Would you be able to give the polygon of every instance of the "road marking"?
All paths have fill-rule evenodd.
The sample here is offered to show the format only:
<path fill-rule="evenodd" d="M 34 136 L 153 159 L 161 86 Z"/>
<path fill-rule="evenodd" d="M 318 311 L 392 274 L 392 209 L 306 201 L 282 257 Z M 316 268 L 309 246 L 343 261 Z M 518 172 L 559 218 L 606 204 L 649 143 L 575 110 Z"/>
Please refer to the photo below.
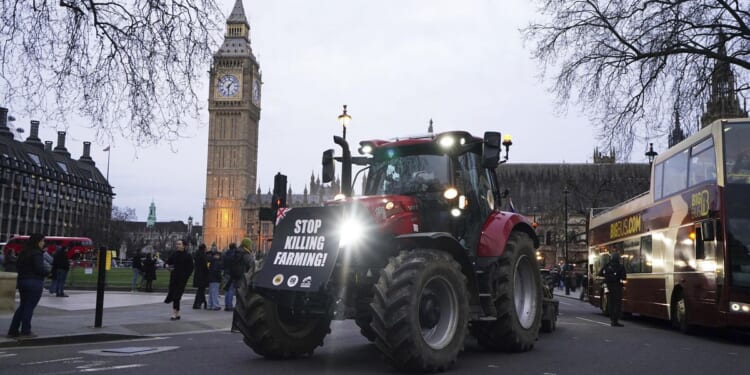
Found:
<path fill-rule="evenodd" d="M 610 323 L 600 322 L 601 321 L 592 320 L 580 317 L 575 317 L 578 319 L 589 322 L 598 324 L 606 326 L 611 324 Z"/>
<path fill-rule="evenodd" d="M 0 358 L 4 358 L 16 356 L 18 354 L 10 353 L 0 353 Z"/>
<path fill-rule="evenodd" d="M 115 370 L 133 368 L 142 367 L 145 365 L 143 364 L 133 364 L 131 365 L 124 365 L 107 367 L 97 368 L 81 369 L 80 372 L 93 372 L 102 371 Z"/>
<path fill-rule="evenodd" d="M 51 360 L 34 362 L 24 363 L 20 364 L 23 366 L 28 366 L 32 365 L 45 364 L 59 362 L 74 360 L 82 359 L 84 357 L 70 357 L 68 358 L 64 358 Z"/>

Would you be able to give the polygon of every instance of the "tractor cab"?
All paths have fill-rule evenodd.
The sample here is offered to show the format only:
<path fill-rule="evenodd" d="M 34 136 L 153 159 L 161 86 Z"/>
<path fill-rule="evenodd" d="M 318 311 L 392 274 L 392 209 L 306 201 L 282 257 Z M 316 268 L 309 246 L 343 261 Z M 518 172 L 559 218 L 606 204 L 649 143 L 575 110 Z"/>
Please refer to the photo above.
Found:
<path fill-rule="evenodd" d="M 463 247 L 475 255 L 482 226 L 491 213 L 499 207 L 499 196 L 494 168 L 500 163 L 500 133 L 487 132 L 484 138 L 477 138 L 462 130 L 431 135 L 402 138 L 387 141 L 381 140 L 360 141 L 359 153 L 364 156 L 347 159 L 348 149 L 343 149 L 343 158 L 332 158 L 333 149 L 324 152 L 324 181 L 328 183 L 333 177 L 333 159 L 342 161 L 342 176 L 351 176 L 351 164 L 365 165 L 361 172 L 367 175 L 362 195 L 353 199 L 366 205 L 381 205 L 384 200 L 396 204 L 406 202 L 406 207 L 401 208 L 412 213 L 410 232 L 440 232 L 449 233 L 459 241 Z M 342 180 L 342 194 L 346 189 L 347 181 Z M 506 155 L 511 141 L 506 138 Z M 347 200 L 345 193 L 337 199 Z M 406 233 L 390 233 L 397 236 Z M 385 207 L 386 214 L 391 210 Z"/>

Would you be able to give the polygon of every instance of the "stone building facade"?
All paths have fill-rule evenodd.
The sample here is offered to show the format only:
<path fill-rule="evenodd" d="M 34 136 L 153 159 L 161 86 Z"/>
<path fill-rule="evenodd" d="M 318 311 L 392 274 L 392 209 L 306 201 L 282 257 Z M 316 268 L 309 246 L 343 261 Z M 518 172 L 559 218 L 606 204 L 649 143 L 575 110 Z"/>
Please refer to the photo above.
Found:
<path fill-rule="evenodd" d="M 72 158 L 65 145 L 66 132 L 58 132 L 57 144 L 53 149 L 51 140 L 43 143 L 38 137 L 39 121 L 31 121 L 30 134 L 24 141 L 16 140 L 7 125 L 8 113 L 7 108 L 0 108 L 0 241 L 4 242 L 16 234 L 40 233 L 50 236 L 89 236 L 97 245 L 106 243 L 112 208 L 113 191 L 107 180 L 97 168 L 90 154 L 90 142 L 83 142 L 83 154 L 78 160 Z"/>
<path fill-rule="evenodd" d="M 543 266 L 550 266 L 565 258 L 566 238 L 567 238 L 568 261 L 579 262 L 587 259 L 586 234 L 591 209 L 600 209 L 613 206 L 649 190 L 650 186 L 650 164 L 628 163 L 615 164 L 611 163 L 563 164 L 502 164 L 497 170 L 500 189 L 508 191 L 503 210 L 510 210 L 508 200 L 512 201 L 515 210 L 537 223 L 536 230 L 540 240 L 539 256 Z M 565 230 L 566 212 L 567 210 L 567 237 Z"/>

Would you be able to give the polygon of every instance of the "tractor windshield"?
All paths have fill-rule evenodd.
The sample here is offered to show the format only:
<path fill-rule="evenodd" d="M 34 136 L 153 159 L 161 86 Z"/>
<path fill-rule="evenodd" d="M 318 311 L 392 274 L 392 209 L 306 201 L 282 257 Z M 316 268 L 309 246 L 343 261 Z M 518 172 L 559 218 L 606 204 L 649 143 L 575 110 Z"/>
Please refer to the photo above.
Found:
<path fill-rule="evenodd" d="M 372 163 L 367 180 L 365 195 L 383 195 L 387 194 L 404 195 L 413 195 L 426 192 L 440 192 L 450 185 L 449 157 L 445 155 L 430 155 L 420 154 L 378 158 Z"/>

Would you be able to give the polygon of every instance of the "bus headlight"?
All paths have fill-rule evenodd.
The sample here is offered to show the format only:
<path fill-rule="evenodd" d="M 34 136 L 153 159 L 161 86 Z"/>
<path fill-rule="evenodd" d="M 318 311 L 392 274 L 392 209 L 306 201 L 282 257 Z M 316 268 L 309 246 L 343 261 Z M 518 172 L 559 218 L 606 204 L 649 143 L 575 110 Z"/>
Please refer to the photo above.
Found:
<path fill-rule="evenodd" d="M 750 313 L 750 304 L 739 302 L 730 302 L 730 308 L 731 312 L 746 313 Z"/>

